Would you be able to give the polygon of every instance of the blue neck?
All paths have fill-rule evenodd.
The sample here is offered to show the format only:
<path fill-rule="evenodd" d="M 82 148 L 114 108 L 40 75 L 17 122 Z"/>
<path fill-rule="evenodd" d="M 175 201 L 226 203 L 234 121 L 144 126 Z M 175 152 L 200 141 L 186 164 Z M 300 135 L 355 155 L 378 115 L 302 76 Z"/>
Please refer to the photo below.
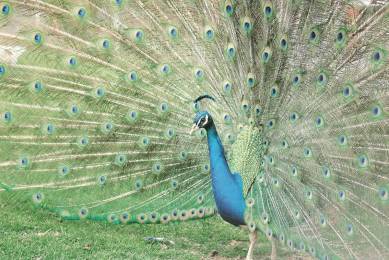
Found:
<path fill-rule="evenodd" d="M 231 174 L 227 161 L 224 154 L 224 149 L 214 124 L 213 124 L 207 129 L 207 134 L 211 171 L 212 186 L 216 204 L 221 217 L 228 222 L 235 225 L 245 225 L 244 218 L 245 202 L 243 196 L 241 177 L 237 174 Z"/>
<path fill-rule="evenodd" d="M 217 176 L 219 176 L 223 178 L 228 177 L 226 174 L 227 172 L 230 176 L 231 173 L 226 160 L 223 146 L 217 132 L 215 125 L 214 124 L 208 129 L 207 130 L 207 134 L 208 146 L 210 158 L 211 169 L 213 165 L 217 165 L 219 167 L 218 170 L 213 172 L 211 171 L 212 175 L 212 179 L 213 179 Z"/>

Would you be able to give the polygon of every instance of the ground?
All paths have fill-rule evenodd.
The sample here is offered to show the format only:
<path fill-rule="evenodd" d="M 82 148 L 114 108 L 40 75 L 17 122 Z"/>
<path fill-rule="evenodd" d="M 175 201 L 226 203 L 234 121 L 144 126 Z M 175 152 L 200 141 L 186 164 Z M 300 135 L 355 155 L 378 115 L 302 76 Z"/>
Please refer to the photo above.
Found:
<path fill-rule="evenodd" d="M 32 211 L 25 208 L 6 204 L 0 195 L 0 259 L 133 259 L 211 259 L 215 260 L 230 259 L 243 259 L 247 252 L 248 244 L 248 237 L 247 232 L 223 222 L 221 218 L 214 217 L 203 220 L 191 221 L 183 223 L 172 223 L 165 225 L 141 225 L 137 224 L 127 225 L 117 225 L 105 223 L 83 221 L 73 222 L 64 222 L 44 211 Z M 270 244 L 262 234 L 254 255 L 258 259 L 269 259 L 271 248 Z M 145 242 L 144 238 L 150 236 L 161 237 L 174 242 L 174 245 L 159 243 L 152 244 Z M 278 259 L 291 259 L 291 252 L 278 248 Z"/>

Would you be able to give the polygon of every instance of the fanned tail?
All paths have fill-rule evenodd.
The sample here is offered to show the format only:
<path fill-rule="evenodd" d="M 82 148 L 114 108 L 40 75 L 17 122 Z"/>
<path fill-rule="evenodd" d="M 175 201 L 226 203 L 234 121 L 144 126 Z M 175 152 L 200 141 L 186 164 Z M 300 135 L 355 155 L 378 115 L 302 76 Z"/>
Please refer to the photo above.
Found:
<path fill-rule="evenodd" d="M 263 172 L 257 177 L 249 196 L 249 209 L 247 214 L 251 224 L 260 228 L 271 238 L 276 238 L 291 249 L 309 252 L 312 256 L 325 259 L 334 258 L 357 258 L 382 259 L 388 257 L 388 238 L 386 230 L 388 225 L 388 153 L 389 149 L 388 136 L 389 123 L 387 113 L 389 101 L 388 94 L 388 21 L 389 5 L 387 1 L 372 1 L 371 5 L 366 6 L 357 1 L 346 3 L 342 1 L 317 1 L 313 2 L 297 1 L 271 1 L 278 23 L 264 22 L 264 27 L 275 33 L 269 37 L 271 57 L 264 65 L 262 98 L 265 127 L 265 144 L 270 144 L 265 158 Z"/>

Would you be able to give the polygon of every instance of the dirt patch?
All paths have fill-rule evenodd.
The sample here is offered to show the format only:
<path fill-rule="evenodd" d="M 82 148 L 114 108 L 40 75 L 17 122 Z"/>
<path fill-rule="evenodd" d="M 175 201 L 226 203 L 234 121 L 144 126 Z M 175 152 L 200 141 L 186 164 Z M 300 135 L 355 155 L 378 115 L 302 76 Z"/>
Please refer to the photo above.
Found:
<path fill-rule="evenodd" d="M 228 245 L 228 246 L 233 247 L 239 246 L 243 244 L 247 244 L 248 246 L 248 242 L 247 241 L 239 240 L 231 240 L 229 244 Z"/>
<path fill-rule="evenodd" d="M 62 234 L 61 233 L 57 231 L 53 231 L 47 230 L 48 231 L 34 233 L 32 234 L 33 236 L 42 237 L 48 236 L 49 237 L 58 237 Z"/>

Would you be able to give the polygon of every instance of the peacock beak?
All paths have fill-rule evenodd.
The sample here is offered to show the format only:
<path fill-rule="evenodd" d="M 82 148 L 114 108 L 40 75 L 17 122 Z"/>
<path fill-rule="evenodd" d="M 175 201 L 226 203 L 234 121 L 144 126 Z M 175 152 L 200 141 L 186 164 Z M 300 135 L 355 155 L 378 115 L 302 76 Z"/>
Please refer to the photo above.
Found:
<path fill-rule="evenodd" d="M 193 125 L 190 131 L 190 135 L 192 135 L 193 132 L 199 129 L 199 126 L 197 124 L 193 124 Z"/>

